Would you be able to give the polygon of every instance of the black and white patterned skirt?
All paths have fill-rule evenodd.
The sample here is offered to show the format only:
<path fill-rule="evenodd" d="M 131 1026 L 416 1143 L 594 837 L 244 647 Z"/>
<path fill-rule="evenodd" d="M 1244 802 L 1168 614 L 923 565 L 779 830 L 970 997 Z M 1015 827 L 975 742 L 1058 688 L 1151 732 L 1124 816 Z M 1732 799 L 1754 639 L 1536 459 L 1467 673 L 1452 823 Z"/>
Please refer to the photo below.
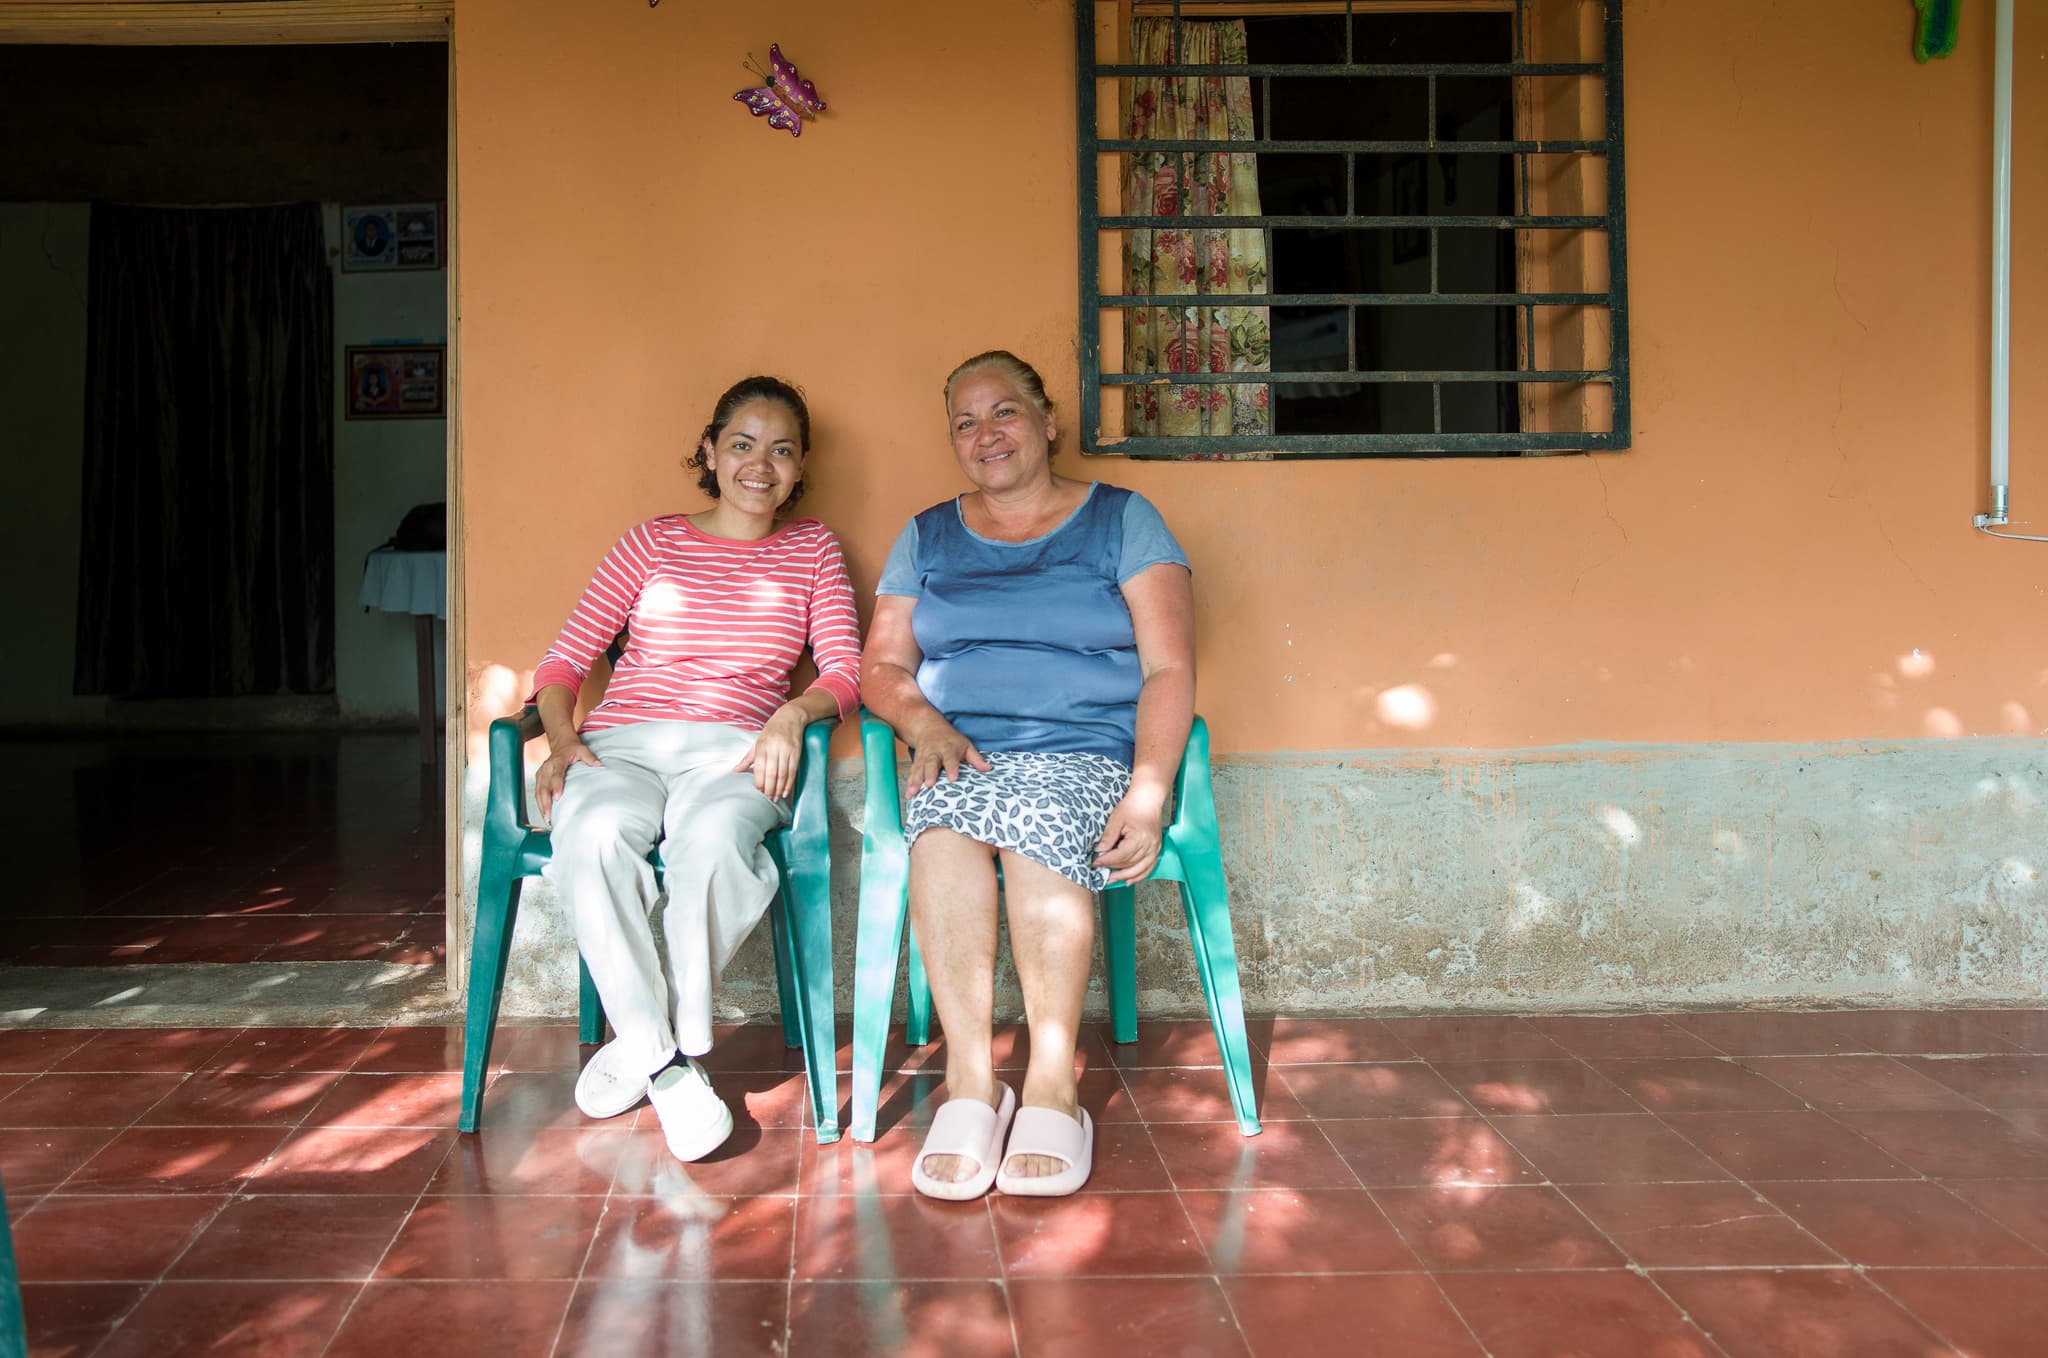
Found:
<path fill-rule="evenodd" d="M 963 765 L 957 782 L 941 781 L 911 798 L 905 814 L 905 843 L 912 844 L 925 829 L 942 826 L 980 843 L 1022 854 L 1087 889 L 1101 891 L 1109 874 L 1093 865 L 1096 846 L 1110 815 L 1128 789 L 1132 770 L 1114 759 L 1099 754 L 1012 752 L 987 754 L 991 770 L 985 773 Z"/>

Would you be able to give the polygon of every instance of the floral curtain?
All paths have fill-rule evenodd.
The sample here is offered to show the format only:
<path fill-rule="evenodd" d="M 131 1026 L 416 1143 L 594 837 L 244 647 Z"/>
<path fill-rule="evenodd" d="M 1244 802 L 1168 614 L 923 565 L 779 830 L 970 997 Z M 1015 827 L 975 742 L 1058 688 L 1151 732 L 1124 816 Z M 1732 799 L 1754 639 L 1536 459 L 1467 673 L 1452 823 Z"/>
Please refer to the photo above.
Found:
<path fill-rule="evenodd" d="M 1270 372 L 1270 315 L 1267 307 L 1205 304 L 1131 309 L 1126 313 L 1125 370 L 1132 373 Z M 1202 296 L 1264 294 L 1269 286 L 1263 235 L 1259 230 L 1162 229 L 1129 231 L 1125 245 L 1126 287 L 1132 293 Z M 1168 151 L 1131 154 L 1125 209 L 1135 215 L 1254 215 L 1261 212 L 1255 154 Z M 1128 136 L 1135 140 L 1253 140 L 1250 79 L 1220 75 L 1137 77 L 1132 82 Z M 1266 384 L 1168 384 L 1129 388 L 1127 428 L 1132 435 L 1261 435 L 1271 432 L 1270 389 Z M 1133 20 L 1133 63 L 1242 64 L 1248 60 L 1244 21 L 1192 22 L 1160 17 Z M 1176 28 L 1182 50 L 1174 53 Z"/>

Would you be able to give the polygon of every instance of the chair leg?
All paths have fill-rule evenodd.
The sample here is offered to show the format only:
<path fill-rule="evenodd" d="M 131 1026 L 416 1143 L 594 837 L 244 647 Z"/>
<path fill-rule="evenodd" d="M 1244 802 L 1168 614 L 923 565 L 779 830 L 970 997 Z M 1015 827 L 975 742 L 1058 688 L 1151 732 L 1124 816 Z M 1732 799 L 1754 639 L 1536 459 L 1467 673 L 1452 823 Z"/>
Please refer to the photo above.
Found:
<path fill-rule="evenodd" d="M 802 901 L 787 876 L 769 910 L 786 1044 L 803 1050 L 815 1130 L 819 1144 L 835 1143 L 841 1135 L 838 1119 L 836 1051 L 829 907 L 829 900 Z"/>
<path fill-rule="evenodd" d="M 1182 853 L 1189 879 L 1180 886 L 1195 958 L 1207 1000 L 1235 1114 L 1242 1134 L 1250 1137 L 1260 1131 L 1227 890 L 1220 862 L 1213 855 Z"/>
<path fill-rule="evenodd" d="M 1127 883 L 1107 887 L 1101 895 L 1104 924 L 1106 989 L 1111 1013 L 1114 1040 L 1121 1045 L 1137 1041 L 1137 1019 L 1135 993 L 1135 900 L 1133 887 Z"/>
<path fill-rule="evenodd" d="M 788 936 L 789 890 L 786 878 L 769 910 L 776 965 L 779 1012 L 785 1048 L 794 1050 L 804 1048 L 804 1025 L 797 979 L 802 973 L 793 951 L 795 944 Z"/>
<path fill-rule="evenodd" d="M 913 927 L 909 931 L 909 955 L 907 971 L 906 1044 L 918 1048 L 931 1042 L 932 997 L 929 980 Z"/>
<path fill-rule="evenodd" d="M 462 1100 L 458 1126 L 463 1133 L 477 1130 L 490 1053 L 523 880 L 500 871 L 486 870 L 480 878 L 473 935 L 467 995 Z"/>
<path fill-rule="evenodd" d="M 853 1004 L 853 1038 L 850 1136 L 866 1144 L 875 1139 L 888 1030 L 892 1016 L 897 970 L 908 913 L 906 883 L 900 872 L 889 872 L 878 862 L 863 864 L 860 909 L 856 940 L 856 971 Z"/>
<path fill-rule="evenodd" d="M 0 1358 L 25 1358 L 28 1351 L 22 1299 L 19 1284 L 17 1262 L 13 1245 L 4 1191 L 0 1191 Z"/>
<path fill-rule="evenodd" d="M 796 946 L 799 1011 L 804 1021 L 803 1040 L 818 1144 L 827 1144 L 840 1139 L 834 971 L 830 895 L 804 905 L 792 931 Z"/>
<path fill-rule="evenodd" d="M 595 984 L 587 965 L 579 953 L 579 1042 L 583 1045 L 597 1045 L 605 1041 L 606 1017 Z"/>

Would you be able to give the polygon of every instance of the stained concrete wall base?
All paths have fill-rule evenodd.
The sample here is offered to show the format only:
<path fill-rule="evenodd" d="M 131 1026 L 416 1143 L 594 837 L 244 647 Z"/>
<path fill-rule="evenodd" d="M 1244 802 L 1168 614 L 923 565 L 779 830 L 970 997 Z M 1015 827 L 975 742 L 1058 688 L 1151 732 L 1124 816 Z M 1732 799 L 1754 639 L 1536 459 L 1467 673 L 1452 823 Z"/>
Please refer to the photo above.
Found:
<path fill-rule="evenodd" d="M 1587 746 L 1506 752 L 1397 751 L 1234 758 L 1219 763 L 1215 782 L 1246 1008 L 1288 1014 L 1363 1010 L 1574 1011 L 1744 1005 L 1986 1005 L 2040 1002 L 2048 972 L 2048 746 L 2029 738 L 1810 745 Z M 567 1015 L 575 1010 L 574 942 L 548 886 L 532 881 L 525 892 L 504 1005 L 510 1015 Z M 1173 888 L 1149 883 L 1137 893 L 1140 1012 L 1198 1014 L 1204 1003 Z M 835 949 L 840 1009 L 848 1009 L 857 908 L 861 766 L 851 760 L 832 769 Z M 734 1020 L 773 1012 L 776 992 L 766 929 L 749 941 L 721 986 L 721 1011 Z M 1022 1004 L 1005 954 L 998 971 L 998 1008 L 1016 1016 Z M 480 825 L 483 769 L 471 768 L 464 823 Z M 467 838 L 465 912 L 475 890 L 475 830 Z M 1089 1009 L 1104 1012 L 1099 963 Z"/>

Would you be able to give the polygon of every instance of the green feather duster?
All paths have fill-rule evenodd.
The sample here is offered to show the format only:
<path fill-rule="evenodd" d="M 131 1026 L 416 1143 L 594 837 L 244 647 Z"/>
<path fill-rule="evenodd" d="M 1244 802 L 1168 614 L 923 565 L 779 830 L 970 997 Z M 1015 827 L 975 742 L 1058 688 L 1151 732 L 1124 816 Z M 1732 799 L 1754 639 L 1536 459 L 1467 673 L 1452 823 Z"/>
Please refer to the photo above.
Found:
<path fill-rule="evenodd" d="M 1917 15 L 1914 43 L 1914 56 L 1923 64 L 1931 58 L 1948 56 L 1956 49 L 1958 35 L 1960 0 L 1913 0 Z"/>

